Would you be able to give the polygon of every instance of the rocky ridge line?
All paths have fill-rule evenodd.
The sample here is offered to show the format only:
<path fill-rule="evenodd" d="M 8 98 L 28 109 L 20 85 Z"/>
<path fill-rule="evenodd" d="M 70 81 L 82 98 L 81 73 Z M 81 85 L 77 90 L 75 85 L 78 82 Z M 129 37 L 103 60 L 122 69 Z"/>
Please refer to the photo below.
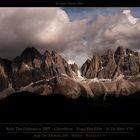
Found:
<path fill-rule="evenodd" d="M 11 61 L 4 59 L 0 59 L 0 99 L 2 99 L 13 93 L 24 91 L 28 91 L 34 93 L 42 95 L 55 94 L 61 94 L 68 97 L 73 98 L 78 98 L 79 96 L 94 97 L 104 96 L 104 98 L 109 95 L 113 95 L 117 96 L 122 95 L 128 95 L 138 91 L 140 91 L 140 68 L 139 57 L 138 53 L 131 50 L 127 48 L 126 49 L 122 47 L 118 47 L 116 51 L 108 50 L 107 53 L 101 56 L 99 53 L 96 53 L 91 60 L 87 60 L 80 69 L 76 64 L 69 64 L 61 55 L 54 51 L 50 52 L 46 50 L 42 56 L 38 50 L 33 47 L 29 47 L 24 50 L 21 55 L 17 57 Z"/>

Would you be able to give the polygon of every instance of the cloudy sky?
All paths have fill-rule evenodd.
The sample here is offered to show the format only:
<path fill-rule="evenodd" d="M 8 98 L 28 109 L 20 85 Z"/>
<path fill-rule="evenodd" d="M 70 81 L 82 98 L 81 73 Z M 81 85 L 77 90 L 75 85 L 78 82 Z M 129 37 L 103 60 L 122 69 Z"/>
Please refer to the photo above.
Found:
<path fill-rule="evenodd" d="M 131 7 L 119 8 L 115 7 L 109 8 L 83 7 L 69 7 L 61 8 L 57 7 L 53 8 L 43 7 L 45 8 L 0 8 L 0 57 L 12 59 L 23 51 L 23 49 L 29 46 L 35 46 L 42 54 L 46 49 L 51 51 L 56 50 L 68 60 L 70 59 L 75 61 L 80 67 L 87 58 L 91 58 L 94 53 L 98 51 L 103 52 L 109 48 L 115 49 L 117 46 L 122 45 L 136 50 L 140 50 L 140 8 L 138 7 L 133 8 Z"/>

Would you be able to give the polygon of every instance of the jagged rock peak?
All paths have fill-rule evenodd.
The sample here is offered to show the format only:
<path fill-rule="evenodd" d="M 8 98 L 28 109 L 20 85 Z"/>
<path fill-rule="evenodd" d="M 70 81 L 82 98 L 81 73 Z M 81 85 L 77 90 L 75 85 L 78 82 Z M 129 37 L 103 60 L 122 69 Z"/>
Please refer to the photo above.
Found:
<path fill-rule="evenodd" d="M 51 55 L 50 51 L 46 50 L 44 53 L 44 56 Z"/>
<path fill-rule="evenodd" d="M 122 54 L 124 52 L 125 48 L 122 46 L 118 46 L 115 52 L 115 53 L 120 54 Z"/>
<path fill-rule="evenodd" d="M 23 62 L 29 65 L 29 67 L 40 67 L 40 66 L 42 62 L 42 56 L 38 50 L 36 48 L 32 47 L 30 47 L 26 48 L 22 53 L 21 56 L 20 56 Z"/>
<path fill-rule="evenodd" d="M 91 63 L 91 61 L 92 60 L 88 59 L 87 58 L 86 63 L 90 64 L 88 63 Z"/>
<path fill-rule="evenodd" d="M 52 51 L 52 55 L 54 55 L 58 54 L 56 51 Z"/>
<path fill-rule="evenodd" d="M 108 57 L 114 57 L 114 51 L 113 53 L 112 49 L 108 49 L 107 53 Z"/>
<path fill-rule="evenodd" d="M 136 52 L 129 48 L 121 46 L 120 46 L 116 49 L 115 54 L 118 55 L 125 55 L 123 56 L 129 55 L 133 55 L 138 56 L 138 52 Z"/>
<path fill-rule="evenodd" d="M 87 78 L 96 78 L 94 77 L 103 78 L 113 78 L 115 74 L 115 77 L 119 75 L 120 73 L 126 75 L 131 76 L 138 75 L 140 70 L 140 65 L 138 52 L 134 52 L 134 51 L 130 49 L 125 47 L 119 46 L 116 50 L 115 52 L 110 49 L 108 49 L 106 53 L 101 56 L 96 53 L 91 60 L 87 60 L 83 65 L 81 68 L 82 76 L 84 76 Z"/>
<path fill-rule="evenodd" d="M 75 63 L 73 64 L 69 64 L 72 70 L 77 74 L 79 73 L 77 73 L 79 69 L 79 68 L 77 64 Z"/>
<path fill-rule="evenodd" d="M 99 71 L 101 70 L 102 66 L 101 57 L 99 53 L 97 51 L 93 56 L 91 60 L 88 59 L 83 65 L 81 68 L 82 77 L 83 76 L 87 78 L 92 78 L 97 77 Z"/>
<path fill-rule="evenodd" d="M 138 52 L 134 52 L 134 51 L 128 48 L 126 48 L 126 54 L 129 55 L 133 55 L 137 57 L 138 57 Z"/>
<path fill-rule="evenodd" d="M 41 54 L 40 53 L 36 48 L 32 47 L 29 47 L 25 48 L 21 55 L 22 59 L 25 61 L 31 61 L 35 58 L 41 58 Z"/>

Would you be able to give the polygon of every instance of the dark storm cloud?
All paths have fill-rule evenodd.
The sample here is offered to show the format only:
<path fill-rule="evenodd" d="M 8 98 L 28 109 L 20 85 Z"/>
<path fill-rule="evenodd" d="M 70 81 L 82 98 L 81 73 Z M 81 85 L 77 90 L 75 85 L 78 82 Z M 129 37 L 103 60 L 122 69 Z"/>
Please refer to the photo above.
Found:
<path fill-rule="evenodd" d="M 43 53 L 46 49 L 51 50 L 56 50 L 61 54 L 67 59 L 73 59 L 80 65 L 89 57 L 93 55 L 95 51 L 103 51 L 109 48 L 115 48 L 119 45 L 121 45 L 135 49 L 139 49 L 140 39 L 139 41 L 140 31 L 140 24 L 139 19 L 135 18 L 131 15 L 131 11 L 127 10 L 123 13 L 119 11 L 120 12 L 111 12 L 113 11 L 112 7 L 109 14 L 109 8 L 105 10 L 108 11 L 104 14 L 101 12 L 98 12 L 105 8 L 93 8 L 92 12 L 86 12 L 88 16 L 84 16 L 84 18 L 75 17 L 74 20 L 70 20 L 70 18 L 64 10 L 60 8 L 0 8 L 0 57 L 13 58 L 21 53 L 23 49 L 29 46 L 34 46 L 38 49 Z"/>

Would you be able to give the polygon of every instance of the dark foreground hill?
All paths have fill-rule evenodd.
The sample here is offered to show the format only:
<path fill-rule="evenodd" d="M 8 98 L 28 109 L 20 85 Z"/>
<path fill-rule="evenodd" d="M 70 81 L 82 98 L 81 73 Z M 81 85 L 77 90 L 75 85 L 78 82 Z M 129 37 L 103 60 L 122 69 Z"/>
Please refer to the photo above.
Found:
<path fill-rule="evenodd" d="M 81 97 L 77 99 L 73 99 L 65 97 L 62 95 L 54 94 L 46 96 L 41 96 L 36 94 L 32 94 L 28 92 L 23 92 L 19 93 L 16 93 L 11 95 L 5 99 L 0 101 L 0 122 L 55 122 L 126 122 L 124 123 L 131 122 L 139 122 L 140 114 L 139 115 L 140 99 L 140 93 L 135 93 L 131 95 L 125 97 L 125 96 L 117 98 L 113 97 L 107 97 L 106 101 L 104 101 L 100 96 L 100 99 L 96 99 Z"/>

